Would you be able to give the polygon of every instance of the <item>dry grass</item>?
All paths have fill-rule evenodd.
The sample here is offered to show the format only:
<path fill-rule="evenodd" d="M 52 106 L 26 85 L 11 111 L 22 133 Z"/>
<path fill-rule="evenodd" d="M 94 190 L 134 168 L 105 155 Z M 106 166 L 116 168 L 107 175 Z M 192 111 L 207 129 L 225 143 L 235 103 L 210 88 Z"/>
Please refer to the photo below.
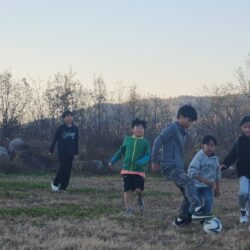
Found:
<path fill-rule="evenodd" d="M 222 180 L 222 187 L 223 196 L 216 201 L 215 214 L 223 221 L 223 231 L 220 235 L 211 237 L 202 232 L 202 228 L 198 223 L 194 223 L 189 228 L 175 229 L 171 224 L 180 200 L 180 194 L 173 184 L 161 178 L 148 178 L 146 184 L 146 191 L 145 196 L 146 210 L 143 218 L 138 214 L 130 219 L 123 216 L 122 186 L 121 177 L 72 177 L 69 192 L 65 194 L 61 193 L 57 194 L 51 192 L 49 188 L 51 177 L 47 176 L 0 176 L 0 249 L 84 249 L 88 250 L 97 249 L 188 249 L 231 249 L 250 249 L 250 233 L 247 227 L 239 225 L 238 220 L 237 191 L 238 185 L 237 180 Z"/>

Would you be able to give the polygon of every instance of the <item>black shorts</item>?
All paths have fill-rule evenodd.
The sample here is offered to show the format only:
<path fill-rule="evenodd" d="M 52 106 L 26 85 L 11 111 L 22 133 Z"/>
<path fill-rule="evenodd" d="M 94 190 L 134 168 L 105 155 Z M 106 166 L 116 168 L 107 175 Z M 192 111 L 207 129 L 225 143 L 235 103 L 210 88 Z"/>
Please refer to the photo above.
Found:
<path fill-rule="evenodd" d="M 142 191 L 144 190 L 144 186 L 145 178 L 139 175 L 135 174 L 123 174 L 124 188 L 124 192 L 130 191 L 135 191 L 136 189 L 140 189 Z"/>

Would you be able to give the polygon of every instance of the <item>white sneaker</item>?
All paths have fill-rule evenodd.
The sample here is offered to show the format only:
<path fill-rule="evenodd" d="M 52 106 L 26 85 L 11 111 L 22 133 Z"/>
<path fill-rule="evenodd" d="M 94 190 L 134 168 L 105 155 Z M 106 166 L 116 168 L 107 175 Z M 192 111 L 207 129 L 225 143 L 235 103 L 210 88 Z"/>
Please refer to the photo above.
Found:
<path fill-rule="evenodd" d="M 248 221 L 248 211 L 245 209 L 241 209 L 240 223 L 243 224 L 247 223 Z"/>
<path fill-rule="evenodd" d="M 52 181 L 51 186 L 51 188 L 53 192 L 59 192 L 59 187 L 55 186 Z"/>

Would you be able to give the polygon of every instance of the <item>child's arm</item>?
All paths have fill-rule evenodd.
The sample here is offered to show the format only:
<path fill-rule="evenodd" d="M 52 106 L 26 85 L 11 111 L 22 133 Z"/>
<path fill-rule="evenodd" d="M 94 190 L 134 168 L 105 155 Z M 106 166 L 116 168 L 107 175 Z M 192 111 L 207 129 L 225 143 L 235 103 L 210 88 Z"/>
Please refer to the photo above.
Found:
<path fill-rule="evenodd" d="M 238 155 L 237 153 L 238 149 L 238 141 L 237 141 L 232 148 L 230 152 L 225 159 L 222 165 L 222 168 L 220 169 L 224 170 L 231 166 L 237 159 Z"/>
<path fill-rule="evenodd" d="M 74 143 L 74 154 L 76 160 L 78 157 L 79 143 L 79 131 L 77 128 L 76 131 Z"/>
<path fill-rule="evenodd" d="M 109 163 L 109 166 L 111 166 L 115 164 L 116 162 L 120 160 L 126 151 L 126 143 L 125 145 L 126 141 L 126 138 L 125 138 L 121 147 L 120 148 L 114 155 L 111 159 Z"/>
<path fill-rule="evenodd" d="M 163 144 L 168 142 L 172 137 L 175 131 L 175 127 L 172 125 L 169 126 L 164 129 L 163 129 L 159 136 L 154 140 L 154 142 L 151 155 L 152 167 L 154 171 L 158 171 L 160 167 L 159 166 L 159 162 L 158 155 L 161 148 Z"/>
<path fill-rule="evenodd" d="M 220 182 L 218 179 L 216 182 L 216 187 L 214 191 L 215 197 L 219 197 L 221 195 L 220 188 Z"/>
<path fill-rule="evenodd" d="M 59 129 L 58 127 L 54 136 L 54 138 L 51 145 L 50 150 L 49 151 L 51 155 L 54 151 L 56 143 L 59 137 L 60 132 Z"/>
<path fill-rule="evenodd" d="M 150 145 L 147 141 L 147 144 L 145 148 L 145 152 L 143 157 L 136 161 L 136 165 L 137 164 L 140 166 L 144 165 L 148 163 L 150 159 Z"/>
<path fill-rule="evenodd" d="M 216 197 L 219 197 L 220 195 L 220 187 L 221 173 L 221 169 L 219 165 L 219 161 L 217 162 L 218 166 L 216 172 L 216 187 L 214 193 Z"/>
<path fill-rule="evenodd" d="M 205 184 L 211 188 L 214 189 L 216 188 L 216 184 L 212 182 L 208 181 L 208 180 L 201 176 L 197 175 L 198 176 L 192 177 L 198 180 L 200 182 Z"/>

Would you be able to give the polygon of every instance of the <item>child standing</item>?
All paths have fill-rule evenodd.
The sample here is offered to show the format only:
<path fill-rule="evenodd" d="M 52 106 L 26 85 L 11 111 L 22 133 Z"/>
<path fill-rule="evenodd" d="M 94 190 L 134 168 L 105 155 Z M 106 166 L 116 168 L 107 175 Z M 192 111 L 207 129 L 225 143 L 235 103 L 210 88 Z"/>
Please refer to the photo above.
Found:
<path fill-rule="evenodd" d="M 110 168 L 113 165 L 124 156 L 123 166 L 121 172 L 122 177 L 123 175 L 124 189 L 124 200 L 126 209 L 126 213 L 128 216 L 132 215 L 133 211 L 131 207 L 131 200 L 132 192 L 136 191 L 138 198 L 138 202 L 139 208 L 142 214 L 144 208 L 143 193 L 144 189 L 145 175 L 145 169 L 150 159 L 150 145 L 148 141 L 144 137 L 144 132 L 146 128 L 146 122 L 142 120 L 136 119 L 132 121 L 132 135 L 125 138 L 122 145 L 119 150 L 112 158 L 109 164 Z"/>
<path fill-rule="evenodd" d="M 202 214 L 202 209 L 201 205 L 194 182 L 184 171 L 184 158 L 183 147 L 186 140 L 187 134 L 185 130 L 191 126 L 193 122 L 197 120 L 197 112 L 193 107 L 189 105 L 185 105 L 180 108 L 177 115 L 177 121 L 172 123 L 164 129 L 162 131 L 159 136 L 155 139 L 151 157 L 152 163 L 152 169 L 157 172 L 160 168 L 158 157 L 159 151 L 162 147 L 161 170 L 164 176 L 173 181 L 180 190 L 183 196 L 182 202 L 181 202 L 178 215 L 172 225 L 179 226 L 190 224 L 192 219 L 203 219 L 207 217 Z M 192 215 L 188 212 L 191 206 Z"/>
<path fill-rule="evenodd" d="M 215 154 L 216 147 L 217 145 L 217 141 L 214 137 L 210 135 L 205 135 L 202 141 L 202 149 L 195 156 L 191 162 L 188 171 L 188 176 L 194 179 L 198 194 L 200 200 L 203 205 L 202 210 L 205 215 L 212 215 L 214 196 L 215 195 L 216 197 L 220 195 L 220 187 L 221 171 L 219 162 L 218 158 Z"/>
<path fill-rule="evenodd" d="M 239 179 L 239 196 L 240 214 L 241 212 L 240 219 L 240 223 L 248 223 L 248 211 L 247 206 L 249 202 L 250 177 L 250 116 L 246 116 L 242 118 L 240 125 L 243 133 L 236 141 L 227 157 L 225 159 L 222 166 L 222 170 L 226 169 L 230 166 L 237 160 L 236 166 Z"/>
<path fill-rule="evenodd" d="M 60 190 L 65 191 L 69 184 L 69 183 L 73 161 L 74 158 L 77 159 L 78 155 L 79 134 L 78 129 L 73 122 L 73 113 L 69 111 L 65 111 L 62 116 L 64 120 L 64 124 L 58 127 L 55 134 L 50 150 L 51 155 L 54 151 L 55 146 L 57 142 L 58 155 L 59 161 L 61 166 L 60 167 L 54 180 L 51 185 L 52 191 L 57 192 Z"/>

